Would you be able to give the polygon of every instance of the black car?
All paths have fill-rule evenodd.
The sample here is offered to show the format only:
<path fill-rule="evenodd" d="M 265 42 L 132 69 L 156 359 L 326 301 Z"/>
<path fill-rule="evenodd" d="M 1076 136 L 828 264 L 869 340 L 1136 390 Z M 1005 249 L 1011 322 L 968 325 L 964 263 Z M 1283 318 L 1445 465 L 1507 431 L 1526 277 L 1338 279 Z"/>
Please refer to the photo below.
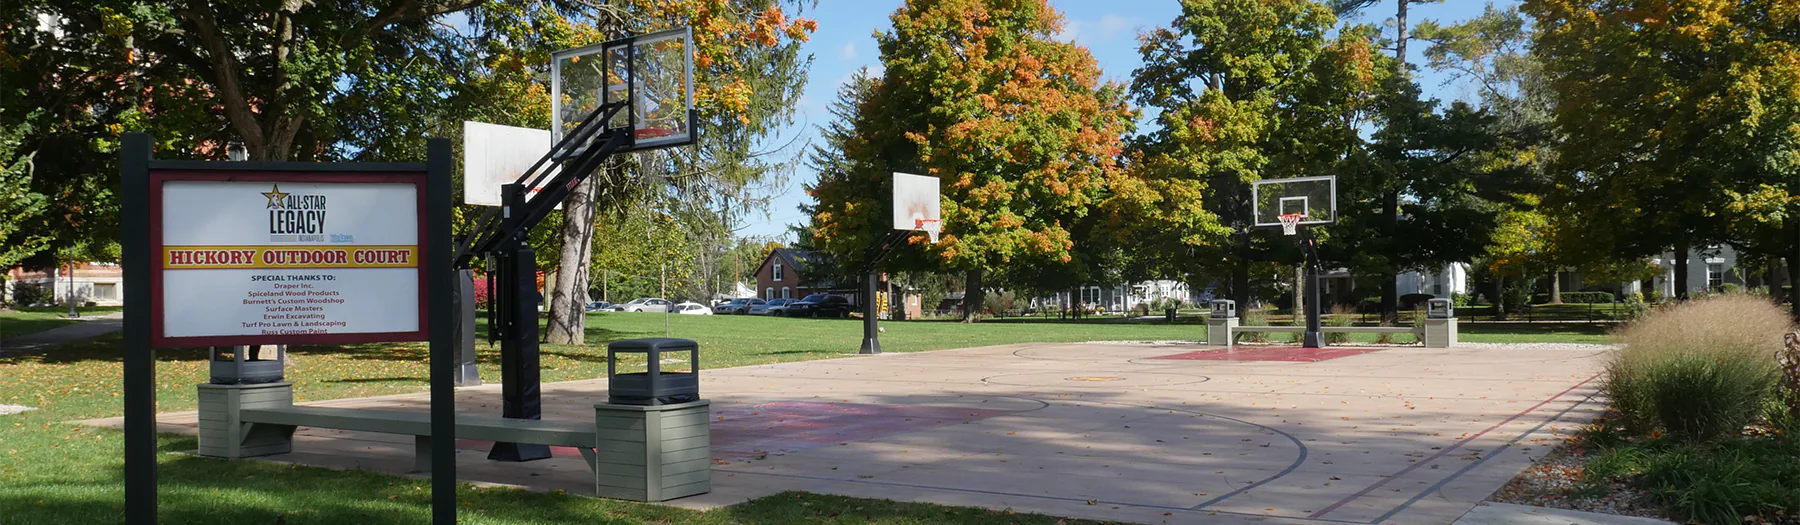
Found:
<path fill-rule="evenodd" d="M 783 314 L 792 317 L 838 317 L 847 318 L 854 307 L 846 297 L 821 294 L 811 294 L 798 301 L 788 304 Z"/>

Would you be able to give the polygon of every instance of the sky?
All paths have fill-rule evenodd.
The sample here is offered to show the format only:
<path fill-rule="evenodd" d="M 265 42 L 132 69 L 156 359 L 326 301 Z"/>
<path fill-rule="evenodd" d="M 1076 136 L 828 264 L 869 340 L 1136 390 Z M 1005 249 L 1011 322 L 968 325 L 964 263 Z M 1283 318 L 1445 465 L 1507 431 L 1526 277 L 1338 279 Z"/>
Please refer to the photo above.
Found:
<path fill-rule="evenodd" d="M 890 28 L 889 15 L 903 3 L 899 0 L 820 0 L 818 5 L 800 14 L 818 20 L 818 29 L 802 49 L 814 58 L 804 94 L 798 104 L 794 124 L 770 140 L 789 145 L 791 152 L 799 152 L 801 145 L 817 140 L 817 127 L 830 121 L 829 107 L 839 87 L 863 66 L 880 71 L 880 56 L 873 33 Z M 1062 36 L 1090 49 L 1103 73 L 1103 79 L 1128 83 L 1132 72 L 1141 65 L 1135 35 L 1144 30 L 1169 24 L 1181 10 L 1177 0 L 1050 0 L 1051 5 L 1064 13 L 1066 23 Z M 807 197 L 803 188 L 818 179 L 815 171 L 803 166 L 791 175 L 782 192 L 776 195 L 766 214 L 750 214 L 738 235 L 790 242 L 789 225 L 804 224 L 808 217 L 798 208 Z M 1413 4 L 1409 9 L 1409 26 L 1427 18 L 1446 24 L 1478 16 L 1489 2 L 1485 0 L 1448 0 L 1440 4 Z M 1420 84 L 1427 96 L 1447 100 L 1472 98 L 1471 86 L 1461 83 L 1444 84 L 1447 77 L 1424 67 L 1423 45 L 1409 46 L 1409 61 L 1419 68 Z M 1391 20 L 1395 10 L 1394 0 L 1385 0 L 1361 13 L 1358 22 L 1383 24 Z M 1516 6 L 1516 0 L 1493 0 L 1496 7 Z"/>

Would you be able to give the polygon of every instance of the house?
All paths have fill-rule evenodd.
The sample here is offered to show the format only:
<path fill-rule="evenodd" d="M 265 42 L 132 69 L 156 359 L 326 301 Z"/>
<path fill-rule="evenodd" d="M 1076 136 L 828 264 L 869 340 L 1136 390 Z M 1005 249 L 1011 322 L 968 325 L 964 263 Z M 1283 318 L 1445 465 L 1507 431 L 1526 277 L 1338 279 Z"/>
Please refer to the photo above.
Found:
<path fill-rule="evenodd" d="M 46 296 L 37 302 L 66 305 L 72 290 L 74 301 L 83 304 L 91 302 L 100 306 L 122 306 L 122 270 L 119 265 L 111 263 L 83 263 L 73 267 L 73 272 L 68 266 L 27 270 L 17 267 L 8 271 L 3 290 L 8 301 L 20 296 L 16 294 L 20 287 L 36 287 L 47 292 Z"/>
<path fill-rule="evenodd" d="M 756 285 L 755 292 L 757 296 L 766 300 L 780 298 L 801 298 L 813 293 L 823 293 L 829 291 L 835 283 L 817 283 L 806 280 L 802 275 L 809 264 L 820 260 L 809 252 L 785 248 L 778 248 L 770 252 L 755 271 Z"/>
<path fill-rule="evenodd" d="M 806 271 L 817 264 L 830 264 L 811 252 L 785 248 L 778 248 L 769 253 L 755 271 L 757 297 L 765 299 L 788 298 L 798 299 L 814 293 L 824 293 L 848 297 L 854 305 L 864 305 L 863 293 L 858 282 L 841 283 L 830 280 L 818 280 L 815 273 Z M 921 296 L 907 292 L 903 305 L 905 318 L 915 318 L 921 315 Z M 897 293 L 897 283 L 890 282 L 888 274 L 882 273 L 877 286 L 882 296 L 877 300 L 882 304 L 888 304 L 891 294 Z M 881 317 L 886 319 L 889 313 L 884 312 Z"/>

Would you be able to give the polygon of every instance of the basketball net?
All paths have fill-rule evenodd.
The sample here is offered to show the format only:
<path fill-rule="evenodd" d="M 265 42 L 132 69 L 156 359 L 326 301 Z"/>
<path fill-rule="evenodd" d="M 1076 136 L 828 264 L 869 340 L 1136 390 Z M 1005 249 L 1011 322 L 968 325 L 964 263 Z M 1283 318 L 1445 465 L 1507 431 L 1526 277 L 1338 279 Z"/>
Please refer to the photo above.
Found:
<path fill-rule="evenodd" d="M 934 244 L 938 242 L 941 231 L 941 220 L 935 219 L 915 219 L 915 224 L 918 229 L 927 232 L 930 242 Z"/>
<path fill-rule="evenodd" d="M 1284 235 L 1293 235 L 1297 234 L 1299 222 L 1305 217 L 1301 214 L 1283 214 L 1278 216 L 1284 233 Z"/>

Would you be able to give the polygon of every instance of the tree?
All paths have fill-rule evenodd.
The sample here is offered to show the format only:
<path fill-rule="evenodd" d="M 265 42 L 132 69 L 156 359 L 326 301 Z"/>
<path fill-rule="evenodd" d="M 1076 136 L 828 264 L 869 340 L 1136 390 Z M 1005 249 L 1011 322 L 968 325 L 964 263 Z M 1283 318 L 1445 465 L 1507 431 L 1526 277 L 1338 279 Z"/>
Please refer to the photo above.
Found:
<path fill-rule="evenodd" d="M 1734 211 L 1777 208 L 1784 213 L 1760 215 L 1787 231 L 1786 240 L 1800 237 L 1800 220 L 1795 220 L 1800 151 L 1800 50 L 1792 35 L 1800 29 L 1800 16 L 1789 2 L 1766 0 L 1716 2 L 1528 0 L 1522 7 L 1536 19 L 1538 33 L 1533 43 L 1556 101 L 1554 118 L 1561 139 L 1552 175 L 1564 191 L 1552 196 L 1573 212 L 1575 228 L 1589 235 L 1585 241 L 1627 255 L 1650 256 L 1674 249 L 1677 297 L 1688 296 L 1687 263 L 1689 249 L 1739 239 L 1731 226 Z M 1784 240 L 1779 249 L 1791 254 L 1797 246 Z"/>
<path fill-rule="evenodd" d="M 0 272 L 17 266 L 20 262 L 42 250 L 50 241 L 44 234 L 24 231 L 25 224 L 44 220 L 44 212 L 47 207 L 45 196 L 31 191 L 34 154 L 20 151 L 20 145 L 29 128 L 23 124 L 10 128 L 0 127 Z"/>
<path fill-rule="evenodd" d="M 769 177 L 785 174 L 785 164 L 763 159 L 770 151 L 756 151 L 761 139 L 777 127 L 790 123 L 795 101 L 803 89 L 810 58 L 800 56 L 800 46 L 816 28 L 816 22 L 802 17 L 789 17 L 778 0 L 736 0 L 728 1 L 626 1 L 624 28 L 638 34 L 686 24 L 694 29 L 695 101 L 702 131 L 696 145 L 634 154 L 634 165 L 606 170 L 565 201 L 559 276 L 550 296 L 548 341 L 559 344 L 582 344 L 585 313 L 581 295 L 592 286 L 588 268 L 581 263 L 592 258 L 595 219 L 643 211 L 626 206 L 649 208 L 669 219 L 674 227 L 654 229 L 652 238 L 657 247 L 692 246 L 700 252 L 692 264 L 669 261 L 671 270 L 658 268 L 658 275 L 669 272 L 679 277 L 665 289 L 691 289 L 692 299 L 705 300 L 713 294 L 712 279 L 692 277 L 710 274 L 711 253 L 718 250 L 743 214 L 765 203 L 755 198 Z M 596 205 L 606 208 L 604 213 L 595 213 Z"/>
<path fill-rule="evenodd" d="M 1332 174 L 1357 143 L 1356 126 L 1381 75 L 1366 29 L 1348 28 L 1334 39 L 1329 36 L 1337 18 L 1325 5 L 1305 0 L 1189 0 L 1169 28 L 1155 28 L 1141 37 L 1144 66 L 1133 73 L 1132 92 L 1141 105 L 1159 109 L 1155 129 L 1133 140 L 1133 177 L 1118 186 L 1107 205 L 1109 228 L 1119 233 L 1122 246 L 1135 246 L 1132 263 L 1154 273 L 1182 273 L 1193 279 L 1226 279 L 1233 299 L 1249 305 L 1252 273 L 1262 261 L 1298 262 L 1301 255 L 1295 242 L 1252 227 L 1249 184 L 1259 179 Z"/>
<path fill-rule="evenodd" d="M 980 308 L 985 273 L 1015 267 L 1071 264 L 1076 248 L 1072 225 L 1086 218 L 1109 184 L 1120 176 L 1121 136 L 1130 129 L 1133 113 L 1124 101 L 1122 86 L 1100 83 L 1097 63 L 1084 48 L 1057 39 L 1063 18 L 1043 0 L 910 0 L 892 15 L 893 29 L 877 34 L 884 71 L 854 119 L 855 137 L 842 152 L 852 170 L 844 181 L 822 178 L 812 191 L 819 207 L 813 216 L 820 245 L 851 264 L 863 264 L 866 247 L 886 236 L 891 173 L 898 171 L 938 177 L 942 180 L 944 233 L 936 245 L 920 246 L 930 264 L 967 275 L 967 321 L 974 321 Z"/>

